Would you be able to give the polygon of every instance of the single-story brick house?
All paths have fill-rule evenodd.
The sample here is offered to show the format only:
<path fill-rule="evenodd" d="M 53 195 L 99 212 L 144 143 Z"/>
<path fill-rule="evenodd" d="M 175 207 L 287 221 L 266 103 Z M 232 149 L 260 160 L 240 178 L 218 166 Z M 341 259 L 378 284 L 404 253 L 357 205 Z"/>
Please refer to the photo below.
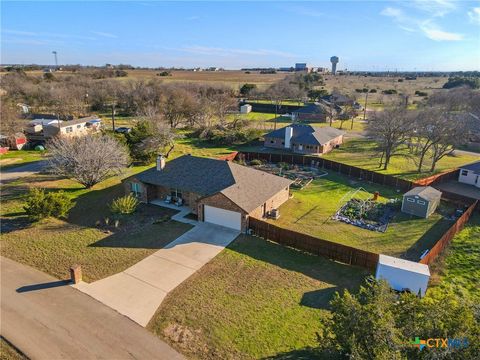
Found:
<path fill-rule="evenodd" d="M 428 186 L 420 186 L 412 189 L 403 195 L 403 199 L 402 204 L 401 211 L 408 214 L 418 216 L 424 218 L 428 218 L 436 209 L 440 203 L 442 193 L 438 190 L 432 187 Z"/>
<path fill-rule="evenodd" d="M 478 161 L 473 163 L 465 165 L 460 167 L 459 177 L 458 180 L 459 182 L 475 186 L 479 188 L 480 188 L 480 161 Z"/>
<path fill-rule="evenodd" d="M 328 105 L 323 103 L 310 103 L 296 110 L 292 111 L 292 120 L 300 122 L 326 122 L 329 114 L 332 110 L 328 109 Z M 333 110 L 335 115 L 337 110 Z"/>
<path fill-rule="evenodd" d="M 320 155 L 330 152 L 334 148 L 339 146 L 343 143 L 343 139 L 345 132 L 331 127 L 316 127 L 308 125 L 296 124 L 292 124 L 283 128 L 275 130 L 265 135 L 264 146 L 279 149 L 288 149 L 296 153 Z"/>
<path fill-rule="evenodd" d="M 199 221 L 209 222 L 243 231 L 247 231 L 249 217 L 262 218 L 285 202 L 289 199 L 289 187 L 292 182 L 287 179 L 228 161 L 197 157 L 189 155 L 185 155 L 166 163 L 164 157 L 159 156 L 155 167 L 146 170 L 125 181 L 126 191 L 135 195 L 140 201 L 148 203 L 154 200 L 163 200 L 169 197 L 176 199 L 182 199 L 184 205 L 189 207 L 193 213 L 197 215 Z"/>

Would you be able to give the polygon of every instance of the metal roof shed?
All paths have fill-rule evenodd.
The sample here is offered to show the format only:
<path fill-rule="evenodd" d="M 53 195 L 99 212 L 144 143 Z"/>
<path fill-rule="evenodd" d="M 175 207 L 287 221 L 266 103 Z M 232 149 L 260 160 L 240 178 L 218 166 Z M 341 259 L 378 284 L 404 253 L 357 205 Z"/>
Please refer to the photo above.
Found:
<path fill-rule="evenodd" d="M 430 276 L 430 273 L 428 265 L 380 254 L 375 276 L 377 280 L 383 279 L 387 281 L 394 290 L 400 291 L 408 289 L 411 292 L 415 294 L 419 294 L 423 297 L 427 289 Z"/>

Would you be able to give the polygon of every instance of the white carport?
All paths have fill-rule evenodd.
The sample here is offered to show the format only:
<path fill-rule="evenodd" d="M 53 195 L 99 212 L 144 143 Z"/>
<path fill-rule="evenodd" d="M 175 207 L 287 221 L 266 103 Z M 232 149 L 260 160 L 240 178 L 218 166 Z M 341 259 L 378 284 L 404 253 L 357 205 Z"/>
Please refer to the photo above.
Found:
<path fill-rule="evenodd" d="M 408 289 L 411 292 L 415 294 L 419 294 L 423 297 L 427 289 L 430 276 L 430 273 L 428 265 L 380 254 L 376 272 L 376 280 L 382 279 L 387 281 L 394 290 L 400 291 Z"/>

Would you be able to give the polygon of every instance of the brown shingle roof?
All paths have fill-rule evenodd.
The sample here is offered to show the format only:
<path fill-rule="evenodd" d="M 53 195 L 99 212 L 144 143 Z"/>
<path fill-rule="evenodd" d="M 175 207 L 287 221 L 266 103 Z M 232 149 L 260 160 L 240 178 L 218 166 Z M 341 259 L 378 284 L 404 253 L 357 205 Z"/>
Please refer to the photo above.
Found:
<path fill-rule="evenodd" d="M 441 197 L 442 193 L 434 188 L 429 186 L 420 186 L 412 189 L 403 195 L 406 196 L 418 196 L 428 201 L 434 200 Z"/>
<path fill-rule="evenodd" d="M 145 183 L 174 188 L 185 191 L 193 192 L 205 196 L 209 196 L 220 192 L 248 213 L 254 210 L 283 189 L 290 185 L 291 181 L 281 177 L 231 162 L 219 160 L 186 155 L 168 162 L 162 171 L 157 171 L 155 166 L 136 175 L 137 179 Z"/>

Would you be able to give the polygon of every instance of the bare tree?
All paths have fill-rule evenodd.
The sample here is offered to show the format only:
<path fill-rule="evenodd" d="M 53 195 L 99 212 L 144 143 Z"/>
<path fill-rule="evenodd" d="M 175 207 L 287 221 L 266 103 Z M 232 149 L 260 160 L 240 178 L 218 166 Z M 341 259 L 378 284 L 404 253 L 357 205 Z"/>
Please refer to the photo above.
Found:
<path fill-rule="evenodd" d="M 375 113 L 372 119 L 367 125 L 367 134 L 375 139 L 379 142 L 381 151 L 382 151 L 379 166 L 386 170 L 390 162 L 391 157 L 398 154 L 401 146 L 405 144 L 413 128 L 413 122 L 410 116 L 408 116 L 407 111 L 404 106 L 395 106 L 395 107 L 379 112 Z"/>
<path fill-rule="evenodd" d="M 18 132 L 22 131 L 22 122 L 20 118 L 18 110 L 12 102 L 3 99 L 0 103 L 1 108 L 0 113 L 0 130 L 2 135 L 9 136 L 13 135 Z"/>
<path fill-rule="evenodd" d="M 104 135 L 102 136 L 90 136 L 67 138 L 56 138 L 48 144 L 49 151 L 51 155 L 49 159 L 49 168 L 55 174 L 72 178 L 88 188 L 112 176 L 120 174 L 128 164 L 129 160 L 128 154 L 125 147 L 112 137 Z"/>

